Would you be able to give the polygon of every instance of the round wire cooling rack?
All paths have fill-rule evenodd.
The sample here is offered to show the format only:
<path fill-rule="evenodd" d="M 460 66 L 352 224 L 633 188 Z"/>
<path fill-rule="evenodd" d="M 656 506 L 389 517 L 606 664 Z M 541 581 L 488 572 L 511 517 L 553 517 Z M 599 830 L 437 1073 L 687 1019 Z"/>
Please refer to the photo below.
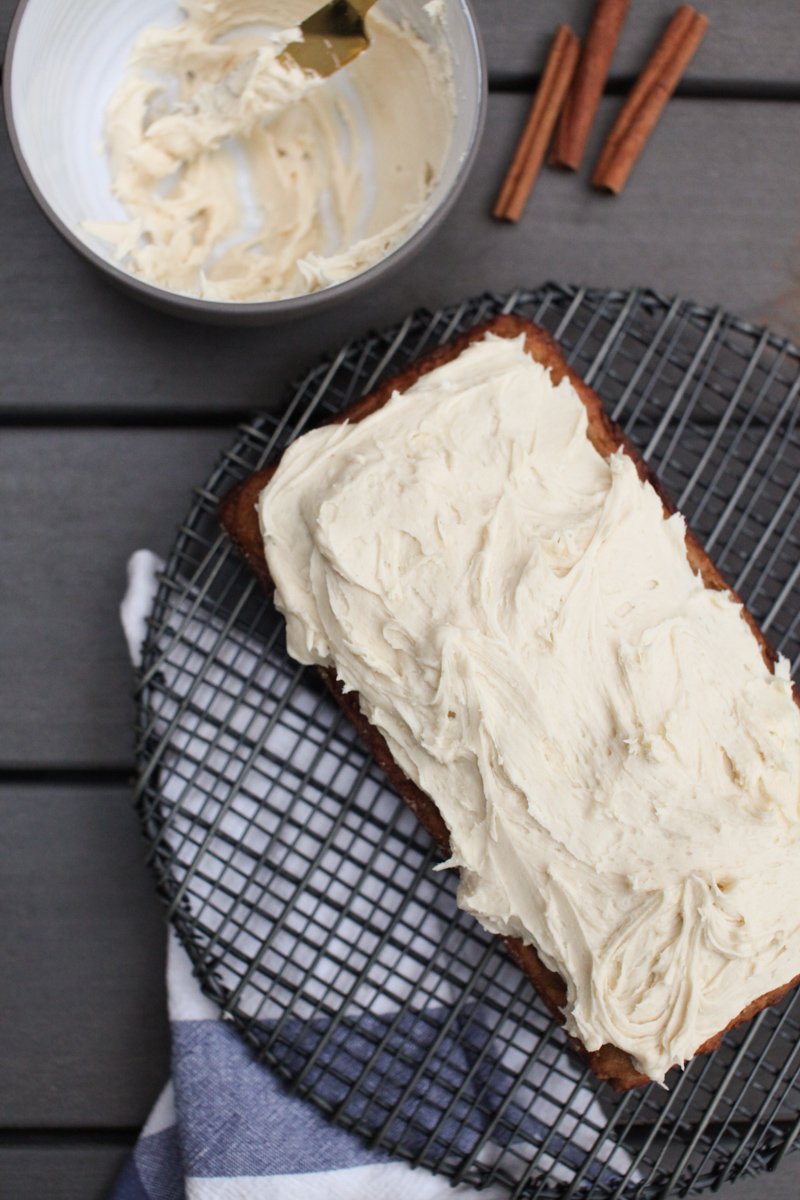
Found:
<path fill-rule="evenodd" d="M 195 500 L 160 580 L 138 685 L 138 805 L 162 896 L 204 989 L 263 1061 L 338 1124 L 363 1136 L 376 1148 L 480 1188 L 493 1184 L 516 1197 L 654 1198 L 690 1194 L 778 1164 L 800 1134 L 800 998 L 794 994 L 725 1037 L 719 1050 L 671 1073 L 668 1084 L 616 1096 L 573 1057 L 560 1030 L 496 940 L 456 907 L 453 872 L 433 873 L 436 853 L 315 676 L 286 657 L 282 621 L 218 529 L 216 503 L 239 479 L 262 466 L 310 424 L 319 422 L 432 348 L 501 311 L 527 315 L 556 334 L 569 361 L 594 388 L 661 478 L 714 559 L 781 652 L 800 666 L 800 353 L 783 339 L 716 311 L 642 291 L 595 291 L 549 285 L 507 297 L 487 295 L 433 314 L 419 310 L 394 329 L 350 343 L 299 382 L 281 418 L 262 414 L 245 426 Z"/>

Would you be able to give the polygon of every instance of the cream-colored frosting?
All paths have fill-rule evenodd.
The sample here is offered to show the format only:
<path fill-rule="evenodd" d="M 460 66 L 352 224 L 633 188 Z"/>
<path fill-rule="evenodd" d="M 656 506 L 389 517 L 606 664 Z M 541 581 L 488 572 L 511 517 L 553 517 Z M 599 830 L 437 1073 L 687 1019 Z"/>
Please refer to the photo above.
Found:
<path fill-rule="evenodd" d="M 661 500 L 622 451 L 605 460 L 588 441 L 586 410 L 567 379 L 554 388 L 549 373 L 524 351 L 523 340 L 487 336 L 355 425 L 325 426 L 291 444 L 258 504 L 267 560 L 287 622 L 288 652 L 300 662 L 331 666 L 384 737 L 402 770 L 434 799 L 451 832 L 452 864 L 462 869 L 458 902 L 490 930 L 523 938 L 567 982 L 566 1025 L 591 1051 L 608 1042 L 630 1052 L 638 1068 L 659 1081 L 754 1000 L 800 973 L 800 721 L 785 659 L 771 675 L 737 602 L 705 587 L 687 562 L 682 517 L 664 518 Z"/>
<path fill-rule="evenodd" d="M 215 300 L 264 301 L 302 294 L 354 276 L 386 255 L 415 228 L 445 160 L 453 122 L 452 82 L 443 37 L 436 51 L 408 27 L 395 24 L 374 8 L 366 17 L 371 46 L 328 80 L 302 70 L 283 50 L 303 37 L 296 24 L 319 6 L 312 0 L 181 0 L 187 18 L 172 28 L 150 27 L 136 40 L 127 74 L 107 105 L 105 131 L 114 193 L 128 211 L 129 221 L 84 221 L 85 229 L 113 246 L 116 258 L 135 276 L 168 289 Z M 267 22 L 282 25 L 277 31 L 263 28 Z"/>

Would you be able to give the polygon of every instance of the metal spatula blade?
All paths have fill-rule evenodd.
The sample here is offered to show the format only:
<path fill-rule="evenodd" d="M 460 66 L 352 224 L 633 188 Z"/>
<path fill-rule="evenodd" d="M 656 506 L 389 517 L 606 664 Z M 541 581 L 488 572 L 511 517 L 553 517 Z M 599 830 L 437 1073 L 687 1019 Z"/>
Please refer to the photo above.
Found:
<path fill-rule="evenodd" d="M 300 24 L 304 40 L 288 45 L 284 53 L 292 57 L 303 69 L 313 71 L 324 77 L 328 77 L 369 47 L 370 43 L 364 27 L 363 17 L 377 0 L 331 0 Z"/>

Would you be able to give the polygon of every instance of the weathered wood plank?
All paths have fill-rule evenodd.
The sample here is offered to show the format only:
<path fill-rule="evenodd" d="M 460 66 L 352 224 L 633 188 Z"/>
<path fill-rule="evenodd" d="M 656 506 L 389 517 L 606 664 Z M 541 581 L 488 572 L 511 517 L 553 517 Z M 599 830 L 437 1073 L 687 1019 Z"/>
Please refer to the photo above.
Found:
<path fill-rule="evenodd" d="M 5 215 L 0 233 L 0 411 L 130 409 L 158 414 L 165 407 L 190 412 L 268 406 L 279 402 L 286 381 L 319 356 L 370 326 L 385 326 L 419 304 L 434 307 L 489 288 L 504 290 L 554 279 L 605 286 L 644 284 L 729 308 L 800 336 L 798 173 L 796 148 L 800 137 L 800 104 L 676 100 L 669 106 L 620 198 L 593 193 L 581 179 L 544 170 L 523 220 L 516 228 L 494 222 L 488 214 L 525 116 L 528 100 L 524 95 L 494 95 L 490 102 L 488 127 L 473 176 L 445 226 L 406 269 L 365 296 L 314 319 L 265 329 L 219 329 L 163 316 L 118 293 L 62 243 L 30 198 L 0 134 L 0 207 Z M 587 164 L 587 172 L 620 101 L 611 98 L 603 103 Z"/>
<path fill-rule="evenodd" d="M 757 1177 L 732 1184 L 726 1184 L 715 1193 L 716 1200 L 795 1200 L 800 1193 L 800 1155 L 794 1153 L 784 1161 L 778 1171 L 771 1173 L 764 1173 Z"/>
<path fill-rule="evenodd" d="M 435 304 L 487 288 L 503 290 L 553 279 L 602 287 L 648 286 L 708 304 L 721 304 L 739 316 L 768 323 L 796 338 L 800 336 L 800 211 L 797 206 L 798 168 L 793 149 L 800 136 L 800 103 L 672 100 L 619 198 L 596 192 L 586 181 L 622 100 L 603 100 L 579 176 L 544 169 L 521 221 L 515 226 L 494 222 L 488 214 L 525 119 L 528 101 L 522 96 L 496 95 L 491 99 L 489 128 L 476 170 L 454 214 L 415 270 Z"/>
<path fill-rule="evenodd" d="M 36 1147 L 20 1145 L 12 1147 L 0 1147 L 0 1195 L 12 1200 L 106 1200 L 130 1152 L 124 1147 L 100 1145 Z"/>
<path fill-rule="evenodd" d="M 0 910 L 7 915 L 0 925 L 0 1012 L 0 1054 L 4 1084 L 0 1091 L 0 1128 L 136 1127 L 143 1122 L 168 1075 L 168 1031 L 164 982 L 166 931 L 150 874 L 144 864 L 145 850 L 127 788 L 12 786 L 0 786 Z M 17 1192 L 3 1188 L 0 1167 L 0 1195 L 17 1197 Z"/>
<path fill-rule="evenodd" d="M 0 1147 L 0 1194 L 16 1200 L 99 1200 L 106 1200 L 113 1181 L 126 1160 L 127 1150 L 110 1146 L 56 1146 L 50 1147 Z M 795 1154 L 787 1160 L 775 1174 L 763 1175 L 723 1186 L 714 1196 L 719 1200 L 796 1200 L 800 1186 L 800 1155 Z"/>
<path fill-rule="evenodd" d="M 800 84 L 800 60 L 797 55 L 797 9 L 787 0 L 759 0 L 758 5 L 742 0 L 697 0 L 696 7 L 710 18 L 710 29 L 683 79 L 688 84 L 726 85 L 764 83 L 794 85 Z M 485 44 L 490 77 L 496 82 L 512 82 L 542 70 L 547 47 L 558 24 L 567 23 L 582 37 L 586 31 L 595 0 L 472 0 Z M 611 79 L 623 79 L 639 74 L 660 33 L 677 6 L 675 0 L 633 0 L 612 64 Z"/>
<path fill-rule="evenodd" d="M 177 524 L 189 509 L 192 485 L 205 480 L 219 450 L 232 439 L 232 431 L 39 431 L 5 431 L 0 441 L 0 546 L 4 564 L 0 617 L 4 641 L 4 666 L 0 678 L 0 765 L 128 764 L 132 762 L 132 677 L 117 611 L 125 586 L 125 564 L 130 553 L 143 545 L 167 553 Z"/>

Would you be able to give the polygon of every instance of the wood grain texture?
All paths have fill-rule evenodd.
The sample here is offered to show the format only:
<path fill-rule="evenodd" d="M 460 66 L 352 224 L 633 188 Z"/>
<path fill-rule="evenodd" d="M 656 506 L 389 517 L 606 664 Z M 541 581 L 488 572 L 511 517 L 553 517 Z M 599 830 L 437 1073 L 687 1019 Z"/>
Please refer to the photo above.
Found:
<path fill-rule="evenodd" d="M 444 226 L 403 272 L 366 295 L 315 319 L 266 329 L 232 330 L 196 325 L 154 313 L 113 289 L 59 239 L 28 195 L 0 130 L 0 314 L 0 413 L 128 411 L 156 416 L 166 410 L 195 414 L 278 406 L 289 380 L 346 339 L 399 320 L 418 304 L 434 308 L 488 288 L 504 291 L 554 280 L 605 286 L 647 285 L 731 310 L 800 337 L 800 218 L 796 146 L 800 137 L 800 104 L 672 100 L 620 197 L 603 196 L 590 189 L 586 179 L 622 101 L 604 100 L 582 172 L 577 177 L 543 169 L 523 218 L 513 227 L 494 222 L 489 214 L 529 109 L 528 95 L 494 95 L 490 100 L 487 130 L 471 180 Z"/>
<path fill-rule="evenodd" d="M 107 1200 L 115 1180 L 131 1152 L 125 1147 L 98 1145 L 37 1147 L 21 1145 L 12 1147 L 0 1147 L 0 1194 L 7 1200 Z"/>
<path fill-rule="evenodd" d="M 0 786 L 0 911 L 13 917 L 0 922 L 0 1060 L 4 1084 L 0 1089 L 0 1128 L 130 1127 L 142 1123 L 168 1075 L 168 1031 L 164 985 L 166 934 L 160 906 L 144 861 L 145 850 L 127 788 Z M 0 1196 L 15 1196 L 0 1184 Z"/>
<path fill-rule="evenodd" d="M 744 1179 L 740 1182 L 726 1184 L 713 1194 L 714 1200 L 796 1200 L 800 1192 L 800 1156 L 796 1153 L 783 1162 L 779 1170 L 756 1178 Z"/>
<path fill-rule="evenodd" d="M 747 0 L 705 0 L 696 7 L 710 18 L 711 26 L 706 42 L 687 71 L 683 82 L 721 85 L 766 83 L 796 85 L 800 83 L 800 59 L 797 54 L 797 9 L 786 0 L 758 0 L 757 6 Z M 485 44 L 490 78 L 497 82 L 513 82 L 542 70 L 551 36 L 559 23 L 569 24 L 581 38 L 588 28 L 594 0 L 472 0 Z M 633 78 L 640 71 L 677 4 L 677 0 L 641 0 L 632 4 L 611 66 L 610 80 Z"/>
<path fill-rule="evenodd" d="M 490 221 L 487 215 L 525 120 L 529 100 L 525 96 L 497 95 L 490 100 L 489 127 L 474 174 L 451 219 L 432 244 L 424 266 L 431 274 L 425 292 L 429 305 L 455 300 L 485 288 L 503 291 L 552 279 L 601 287 L 649 286 L 711 305 L 721 304 L 739 316 L 768 323 L 791 336 L 800 337 L 800 211 L 795 202 L 799 170 L 793 149 L 800 135 L 800 104 L 672 100 L 619 198 L 600 194 L 588 186 L 588 175 L 622 101 L 604 99 L 581 171 L 575 175 L 543 169 L 523 217 L 514 227 Z"/>
<path fill-rule="evenodd" d="M 126 560 L 135 549 L 145 546 L 165 555 L 174 540 L 175 528 L 189 510 L 192 486 L 205 480 L 220 450 L 232 441 L 233 431 L 149 431 L 143 430 L 5 431 L 0 436 L 0 552 L 4 565 L 0 604 L 0 626 L 3 632 L 3 669 L 0 673 L 0 765 L 115 765 L 132 763 L 133 733 L 132 675 L 117 612 L 126 583 Z"/>

